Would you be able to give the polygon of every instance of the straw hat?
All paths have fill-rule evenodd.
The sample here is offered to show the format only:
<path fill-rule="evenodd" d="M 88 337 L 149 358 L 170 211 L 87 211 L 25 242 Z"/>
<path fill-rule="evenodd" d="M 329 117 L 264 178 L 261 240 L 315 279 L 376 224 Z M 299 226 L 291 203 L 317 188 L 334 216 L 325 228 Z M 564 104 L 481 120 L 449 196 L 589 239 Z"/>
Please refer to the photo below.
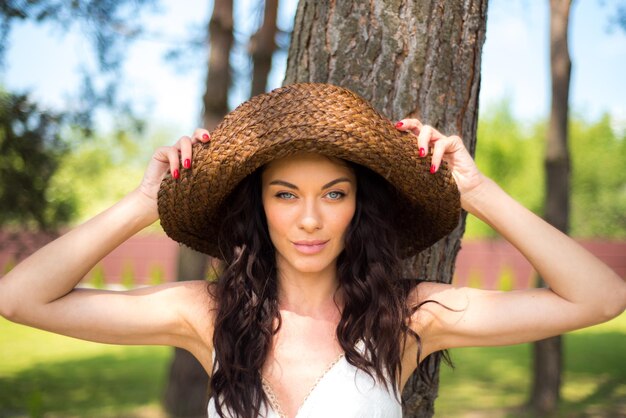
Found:
<path fill-rule="evenodd" d="M 162 182 L 158 197 L 158 206 L 162 227 L 171 238 L 196 250 L 219 257 L 217 238 L 225 200 L 240 181 L 260 167 L 275 159 L 301 152 L 314 152 L 351 161 L 369 168 L 382 176 L 399 190 L 398 205 L 400 213 L 396 220 L 402 254 L 408 256 L 418 253 L 452 231 L 458 224 L 460 212 L 460 201 L 458 189 L 445 163 L 434 175 L 430 173 L 430 157 L 419 158 L 417 139 L 414 135 L 398 131 L 390 121 L 379 113 L 364 99 L 345 88 L 319 83 L 303 83 L 289 85 L 252 98 L 227 115 L 212 133 L 210 143 L 194 144 L 191 170 L 181 170 L 179 180 L 174 180 L 169 173 Z"/>

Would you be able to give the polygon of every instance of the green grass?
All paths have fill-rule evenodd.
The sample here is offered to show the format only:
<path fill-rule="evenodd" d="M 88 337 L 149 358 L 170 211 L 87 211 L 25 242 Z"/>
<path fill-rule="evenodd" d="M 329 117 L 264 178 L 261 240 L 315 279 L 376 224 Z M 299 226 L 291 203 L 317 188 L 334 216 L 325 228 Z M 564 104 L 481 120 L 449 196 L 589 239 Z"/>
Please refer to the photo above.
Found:
<path fill-rule="evenodd" d="M 136 347 L 104 345 L 80 341 L 17 325 L 0 318 L 0 417 L 146 417 L 163 416 L 160 404 L 171 353 L 171 349 L 160 347 Z M 436 404 L 436 417 L 527 417 L 518 407 L 526 402 L 530 379 L 530 345 L 505 347 L 457 349 L 451 351 L 457 369 L 442 368 L 440 396 Z M 565 338 L 565 368 L 562 406 L 559 417 L 626 417 L 626 314 L 608 323 L 569 334 Z"/>
<path fill-rule="evenodd" d="M 165 347 L 115 346 L 85 342 L 17 325 L 0 318 L 0 417 L 41 417 L 101 417 L 146 415 L 140 411 L 153 410 L 158 411 L 170 357 L 171 349 Z"/>
<path fill-rule="evenodd" d="M 481 416 L 498 417 L 532 417 L 520 408 L 527 402 L 531 379 L 531 366 L 532 348 L 530 344 L 503 347 L 469 348 L 450 350 L 456 367 L 453 371 L 447 366 L 442 366 L 440 395 L 436 403 L 436 416 L 447 417 Z M 564 370 L 561 406 L 557 417 L 626 417 L 626 313 L 610 322 L 568 334 L 564 338 Z"/>

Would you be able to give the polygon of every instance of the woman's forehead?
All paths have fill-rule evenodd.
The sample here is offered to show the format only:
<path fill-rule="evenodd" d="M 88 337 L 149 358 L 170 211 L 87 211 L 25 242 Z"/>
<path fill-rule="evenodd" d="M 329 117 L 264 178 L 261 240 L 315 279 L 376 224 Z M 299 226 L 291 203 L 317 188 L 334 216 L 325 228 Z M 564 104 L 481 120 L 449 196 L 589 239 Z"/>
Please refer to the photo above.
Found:
<path fill-rule="evenodd" d="M 274 160 L 265 166 L 263 171 L 264 177 L 266 174 L 271 176 L 283 174 L 296 173 L 306 170 L 314 170 L 320 172 L 336 171 L 337 172 L 355 174 L 352 168 L 345 160 L 317 153 L 310 153 L 302 152 Z"/>

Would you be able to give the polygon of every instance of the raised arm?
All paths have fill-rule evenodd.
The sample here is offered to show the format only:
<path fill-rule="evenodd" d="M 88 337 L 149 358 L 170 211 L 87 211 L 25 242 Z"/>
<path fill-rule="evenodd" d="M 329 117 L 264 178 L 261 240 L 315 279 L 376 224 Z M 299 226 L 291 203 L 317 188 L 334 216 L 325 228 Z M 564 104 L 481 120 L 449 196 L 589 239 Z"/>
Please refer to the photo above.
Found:
<path fill-rule="evenodd" d="M 435 171 L 443 159 L 448 162 L 461 193 L 462 207 L 491 226 L 522 253 L 549 285 L 549 289 L 534 289 L 506 292 L 454 287 L 435 283 L 425 283 L 417 289 L 416 301 L 432 299 L 454 310 L 449 310 L 435 304 L 425 304 L 416 315 L 415 328 L 424 338 L 424 354 L 449 347 L 512 344 L 535 340 L 606 321 L 620 314 L 626 307 L 626 283 L 608 267 L 574 241 L 525 208 L 503 191 L 497 184 L 480 173 L 459 137 L 447 137 L 414 119 L 405 119 L 402 129 L 410 130 L 418 135 L 420 147 L 433 149 L 432 163 Z"/>
<path fill-rule="evenodd" d="M 207 330 L 197 330 L 198 322 L 190 322 L 190 318 L 207 316 L 209 302 L 205 282 L 179 283 L 122 292 L 98 290 L 74 289 L 78 282 L 98 261 L 131 236 L 158 219 L 156 199 L 161 179 L 169 168 L 176 178 L 178 170 L 189 168 L 184 160 L 191 160 L 191 142 L 202 140 L 201 134 L 192 138 L 184 137 L 173 146 L 159 148 L 154 154 L 140 186 L 110 208 L 44 247 L 18 265 L 0 280 L 0 314 L 13 321 L 70 336 L 94 341 L 124 344 L 166 344 L 190 348 L 197 343 L 197 335 Z"/>

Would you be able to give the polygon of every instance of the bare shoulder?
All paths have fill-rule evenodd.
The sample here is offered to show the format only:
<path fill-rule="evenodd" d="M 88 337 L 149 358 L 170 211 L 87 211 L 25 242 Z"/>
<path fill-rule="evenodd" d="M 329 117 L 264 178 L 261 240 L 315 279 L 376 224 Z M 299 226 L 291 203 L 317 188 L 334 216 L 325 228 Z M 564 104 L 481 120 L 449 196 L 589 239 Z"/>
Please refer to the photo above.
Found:
<path fill-rule="evenodd" d="M 453 311 L 461 310 L 467 305 L 468 295 L 471 289 L 464 287 L 457 287 L 450 284 L 434 282 L 421 282 L 412 289 L 407 300 L 409 307 L 416 308 L 415 314 L 423 311 L 428 312 L 438 312 L 442 310 Z"/>
<path fill-rule="evenodd" d="M 168 298 L 176 308 L 180 317 L 184 322 L 184 327 L 192 332 L 181 345 L 198 359 L 208 373 L 211 374 L 212 362 L 214 322 L 217 305 L 212 289 L 214 284 L 203 280 L 183 281 L 170 284 L 171 288 L 171 293 Z"/>
<path fill-rule="evenodd" d="M 413 287 L 409 292 L 406 303 L 412 312 L 409 325 L 410 329 L 418 335 L 419 341 L 414 338 L 407 338 L 404 345 L 401 382 L 403 386 L 417 366 L 416 358 L 420 362 L 430 354 L 440 349 L 437 335 L 439 331 L 439 324 L 442 318 L 450 309 L 459 310 L 465 305 L 467 300 L 464 289 L 455 287 L 448 284 L 432 282 L 421 282 Z"/>
<path fill-rule="evenodd" d="M 410 328 L 420 336 L 424 357 L 428 354 L 440 348 L 438 337 L 442 322 L 447 324 L 450 320 L 450 316 L 460 315 L 468 305 L 470 289 L 463 287 L 456 287 L 450 284 L 433 282 L 421 282 L 412 289 L 407 300 L 409 308 L 413 310 L 410 322 Z"/>
<path fill-rule="evenodd" d="M 212 337 L 214 316 L 217 306 L 212 290 L 212 283 L 203 280 L 172 282 L 172 292 L 168 297 L 176 307 L 184 320 L 196 333 L 204 339 L 208 336 Z"/>

